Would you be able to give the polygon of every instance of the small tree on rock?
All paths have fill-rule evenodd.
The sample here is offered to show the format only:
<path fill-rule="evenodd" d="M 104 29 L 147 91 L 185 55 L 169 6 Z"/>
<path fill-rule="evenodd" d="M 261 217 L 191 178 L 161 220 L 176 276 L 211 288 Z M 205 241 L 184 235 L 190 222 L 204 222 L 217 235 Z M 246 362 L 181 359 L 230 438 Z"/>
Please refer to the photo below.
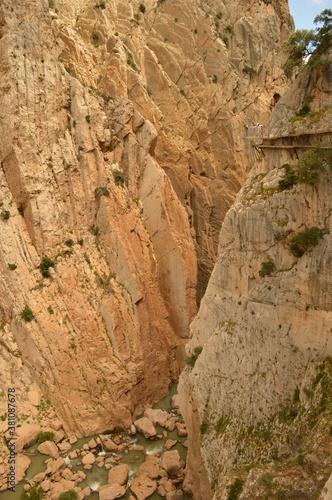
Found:
<path fill-rule="evenodd" d="M 312 30 L 298 30 L 294 32 L 284 44 L 284 50 L 289 56 L 284 68 L 286 76 L 290 77 L 292 75 L 294 67 L 300 67 L 306 63 L 313 67 L 324 64 L 324 56 L 332 45 L 332 9 L 325 9 L 321 14 L 315 17 L 314 22 L 317 25 L 322 25 Z"/>

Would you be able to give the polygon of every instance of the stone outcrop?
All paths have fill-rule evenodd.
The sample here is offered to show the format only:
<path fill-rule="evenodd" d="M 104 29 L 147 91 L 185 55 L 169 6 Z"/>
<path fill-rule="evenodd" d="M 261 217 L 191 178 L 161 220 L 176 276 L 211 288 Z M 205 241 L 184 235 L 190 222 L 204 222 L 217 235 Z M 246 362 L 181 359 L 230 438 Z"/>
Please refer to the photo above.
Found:
<path fill-rule="evenodd" d="M 195 493 L 197 500 L 211 498 L 226 499 L 237 470 L 239 480 L 243 481 L 243 498 L 263 498 L 268 483 L 271 496 L 281 489 L 286 499 L 291 493 L 302 498 L 312 498 L 318 495 L 330 474 L 332 463 L 322 443 L 328 440 L 329 427 L 327 411 L 331 384 L 329 372 L 332 349 L 331 277 L 332 241 L 331 197 L 332 193 L 331 156 L 324 172 L 320 172 L 316 184 L 298 183 L 284 188 L 278 182 L 286 176 L 288 162 L 294 170 L 298 162 L 297 153 L 304 154 L 297 145 L 331 147 L 330 132 L 326 125 L 332 118 L 331 107 L 323 109 L 323 102 L 331 102 L 331 81 L 312 85 L 316 73 L 299 76 L 299 85 L 311 89 L 321 87 L 317 101 L 312 90 L 312 116 L 318 121 L 314 129 L 304 128 L 300 136 L 273 142 L 264 141 L 262 150 L 264 154 L 256 164 L 225 218 L 220 235 L 218 258 L 199 311 L 191 327 L 191 339 L 188 345 L 188 364 L 180 378 L 180 405 L 188 430 L 189 459 L 186 489 Z M 292 237 L 315 226 L 320 234 L 315 244 L 301 246 L 301 252 L 292 251 Z M 280 102 L 283 110 L 287 104 L 293 117 L 298 110 L 295 84 Z M 271 131 L 280 115 L 279 103 L 271 119 Z M 278 474 L 269 464 L 274 460 L 278 462 Z M 331 75 L 331 59 L 323 73 Z M 306 472 L 299 476 L 294 463 Z M 264 144 L 276 146 L 265 150 Z M 251 472 L 249 464 L 257 464 Z"/>
<path fill-rule="evenodd" d="M 149 0 L 145 12 L 139 13 L 139 1 L 106 0 L 104 8 L 92 1 L 59 0 L 56 5 L 45 0 L 4 0 L 0 7 L 0 135 L 0 258 L 0 377 L 5 387 L 16 387 L 18 412 L 35 421 L 47 418 L 54 428 L 86 435 L 129 426 L 144 409 L 166 394 L 171 381 L 177 379 L 184 362 L 184 344 L 217 255 L 219 230 L 224 217 L 243 182 L 250 163 L 250 150 L 242 125 L 250 120 L 266 123 L 274 104 L 273 94 L 282 95 L 288 84 L 281 68 L 284 57 L 281 46 L 293 27 L 286 0 L 275 3 L 233 0 L 214 5 L 196 0 L 178 3 Z M 5 398 L 0 397 L 0 415 L 5 413 Z M 57 496 L 63 488 L 60 484 L 50 495 Z M 52 418 L 49 404 L 55 407 Z"/>

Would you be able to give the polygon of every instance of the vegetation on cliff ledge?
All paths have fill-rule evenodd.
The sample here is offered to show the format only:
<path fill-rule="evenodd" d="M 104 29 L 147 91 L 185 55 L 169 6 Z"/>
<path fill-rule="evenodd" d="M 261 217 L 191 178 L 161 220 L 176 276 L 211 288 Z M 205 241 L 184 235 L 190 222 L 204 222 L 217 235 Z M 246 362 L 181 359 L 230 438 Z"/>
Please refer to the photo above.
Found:
<path fill-rule="evenodd" d="M 21 315 L 21 318 L 26 322 L 30 322 L 34 319 L 34 315 L 30 307 L 26 304 L 20 315 Z"/>
<path fill-rule="evenodd" d="M 55 262 L 53 260 L 46 256 L 43 256 L 41 262 L 40 266 L 39 266 L 41 273 L 44 278 L 46 278 L 50 277 L 49 268 L 55 266 Z"/>
<path fill-rule="evenodd" d="M 193 367 L 194 367 L 195 364 L 197 359 L 201 352 L 202 352 L 203 348 L 202 346 L 197 346 L 191 354 L 191 355 L 185 358 L 185 363 L 190 366 Z"/>
<path fill-rule="evenodd" d="M 270 276 L 271 274 L 275 269 L 275 263 L 269 257 L 269 259 L 261 264 L 261 269 L 259 272 L 259 276 L 261 277 Z"/>
<path fill-rule="evenodd" d="M 315 227 L 308 228 L 294 235 L 291 239 L 289 244 L 289 248 L 292 253 L 297 257 L 301 257 L 306 251 L 315 246 L 317 246 L 321 238 L 323 237 L 322 232 L 318 227 L 314 226 Z"/>
<path fill-rule="evenodd" d="M 297 164 L 293 167 L 288 164 L 284 164 L 285 172 L 284 177 L 279 182 L 279 189 L 284 190 L 292 188 L 296 184 L 302 184 L 315 185 L 318 181 L 320 174 L 326 171 L 327 167 L 332 168 L 332 149 L 323 150 L 319 145 L 317 147 L 303 154 Z"/>
<path fill-rule="evenodd" d="M 242 479 L 238 478 L 237 477 L 232 485 L 231 485 L 227 499 L 228 500 L 237 500 L 239 497 L 240 493 L 241 493 L 243 488 L 244 482 Z"/>

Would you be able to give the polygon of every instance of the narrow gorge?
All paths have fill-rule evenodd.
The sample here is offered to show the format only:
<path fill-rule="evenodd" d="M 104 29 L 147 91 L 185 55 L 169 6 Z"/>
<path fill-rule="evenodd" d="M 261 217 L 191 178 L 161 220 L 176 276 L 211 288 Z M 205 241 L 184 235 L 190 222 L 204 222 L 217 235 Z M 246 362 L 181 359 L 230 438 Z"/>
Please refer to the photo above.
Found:
<path fill-rule="evenodd" d="M 63 461 L 57 470 L 55 462 L 69 457 L 76 438 L 87 438 L 76 451 L 89 471 L 99 453 L 140 453 L 137 430 L 148 440 L 163 439 L 167 450 L 149 451 L 131 490 L 127 487 L 128 469 L 113 458 L 111 470 L 126 472 L 112 493 L 100 489 L 99 498 L 154 498 L 207 500 L 229 498 L 234 484 L 242 485 L 235 498 L 319 498 L 332 469 L 330 436 L 331 318 L 330 275 L 330 163 L 332 100 L 332 61 L 292 78 L 285 76 L 283 44 L 295 29 L 287 0 L 182 0 L 149 0 L 145 1 L 99 0 L 3 0 L 0 4 L 0 98 L 1 102 L 0 179 L 0 433 L 0 493 L 8 489 L 9 389 L 15 389 L 18 474 L 21 481 L 28 467 L 24 450 L 42 434 L 56 437 L 47 475 L 53 479 L 39 498 L 57 500 L 67 488 L 76 492 L 76 498 L 98 498 L 91 488 L 81 488 Z M 294 180 L 301 157 L 319 146 L 324 167 L 313 184 L 302 179 L 285 185 L 290 174 Z M 293 236 L 311 228 L 317 228 L 319 244 L 300 255 L 290 251 Z M 179 382 L 179 395 L 163 411 L 150 408 L 168 395 L 171 384 Z M 189 451 L 186 466 L 177 451 L 168 451 L 179 439 Z M 251 124 L 263 123 L 266 137 L 259 139 Z M 35 482 L 25 483 L 26 495 Z M 148 482 L 136 486 L 141 476 Z M 45 474 L 36 484 L 45 484 Z"/>

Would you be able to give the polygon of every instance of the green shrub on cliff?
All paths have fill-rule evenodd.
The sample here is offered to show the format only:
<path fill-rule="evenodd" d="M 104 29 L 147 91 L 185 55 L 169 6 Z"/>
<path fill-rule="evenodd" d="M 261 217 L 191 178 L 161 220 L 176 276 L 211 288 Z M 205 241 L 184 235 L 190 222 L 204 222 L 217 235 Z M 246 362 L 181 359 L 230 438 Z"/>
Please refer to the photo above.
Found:
<path fill-rule="evenodd" d="M 95 31 L 93 31 L 92 34 L 93 43 L 96 45 L 98 44 L 99 40 L 99 36 L 97 32 Z"/>
<path fill-rule="evenodd" d="M 123 187 L 124 187 L 125 179 L 124 175 L 121 171 L 116 169 L 116 170 L 113 171 L 113 175 L 115 183 L 118 187 L 119 185 Z"/>
<path fill-rule="evenodd" d="M 244 480 L 240 479 L 241 478 L 236 478 L 233 484 L 231 485 L 230 490 L 228 495 L 227 500 L 236 500 L 238 499 L 240 494 L 242 491 L 244 484 Z"/>
<path fill-rule="evenodd" d="M 282 190 L 289 189 L 298 183 L 301 184 L 315 185 L 318 181 L 320 175 L 328 168 L 332 168 L 332 149 L 327 149 L 323 150 L 319 145 L 314 148 L 304 153 L 296 165 L 292 167 L 288 164 L 282 165 L 285 169 L 284 177 L 279 182 L 279 189 Z"/>
<path fill-rule="evenodd" d="M 301 257 L 307 250 L 315 246 L 317 246 L 320 240 L 323 236 L 321 231 L 318 227 L 314 226 L 298 233 L 293 236 L 290 241 L 289 246 L 290 251 L 297 257 Z"/>
<path fill-rule="evenodd" d="M 5 211 L 2 211 L 0 215 L 2 220 L 4 220 L 4 221 L 9 219 L 10 215 L 10 212 L 7 210 L 3 210 Z"/>
<path fill-rule="evenodd" d="M 247 74 L 252 75 L 256 74 L 256 70 L 252 67 L 245 64 L 244 69 L 243 67 L 242 71 Z"/>
<path fill-rule="evenodd" d="M 217 435 L 219 435 L 225 432 L 229 423 L 229 418 L 222 415 L 218 420 L 215 428 Z"/>
<path fill-rule="evenodd" d="M 44 278 L 46 278 L 50 277 L 49 268 L 55 266 L 55 262 L 53 260 L 46 256 L 43 256 L 41 262 L 40 266 L 39 266 L 41 273 Z"/>
<path fill-rule="evenodd" d="M 209 429 L 209 424 L 207 423 L 209 422 L 203 421 L 200 427 L 200 429 L 201 437 L 207 433 Z"/>
<path fill-rule="evenodd" d="M 281 167 L 285 168 L 285 170 L 284 177 L 280 180 L 279 181 L 279 186 L 280 190 L 284 190 L 289 189 L 295 184 L 297 183 L 297 174 L 295 170 L 288 164 L 285 164 Z"/>
<path fill-rule="evenodd" d="M 273 271 L 274 271 L 276 266 L 275 265 L 273 261 L 269 258 L 269 259 L 261 264 L 261 269 L 259 272 L 259 276 L 261 277 L 270 276 Z"/>
<path fill-rule="evenodd" d="M 314 149 L 310 150 L 303 154 L 299 161 L 297 165 L 297 174 L 298 182 L 307 184 L 311 185 L 315 185 L 317 182 L 320 174 L 326 170 L 326 166 L 332 167 L 332 150 L 323 150 L 318 146 Z"/>
<path fill-rule="evenodd" d="M 30 307 L 26 304 L 20 315 L 21 315 L 21 318 L 26 322 L 30 322 L 34 319 L 34 315 Z"/>
<path fill-rule="evenodd" d="M 201 352 L 202 352 L 203 348 L 202 346 L 197 346 L 191 354 L 191 355 L 185 358 L 185 363 L 190 366 L 193 367 L 194 367 L 195 364 L 197 359 Z"/>

